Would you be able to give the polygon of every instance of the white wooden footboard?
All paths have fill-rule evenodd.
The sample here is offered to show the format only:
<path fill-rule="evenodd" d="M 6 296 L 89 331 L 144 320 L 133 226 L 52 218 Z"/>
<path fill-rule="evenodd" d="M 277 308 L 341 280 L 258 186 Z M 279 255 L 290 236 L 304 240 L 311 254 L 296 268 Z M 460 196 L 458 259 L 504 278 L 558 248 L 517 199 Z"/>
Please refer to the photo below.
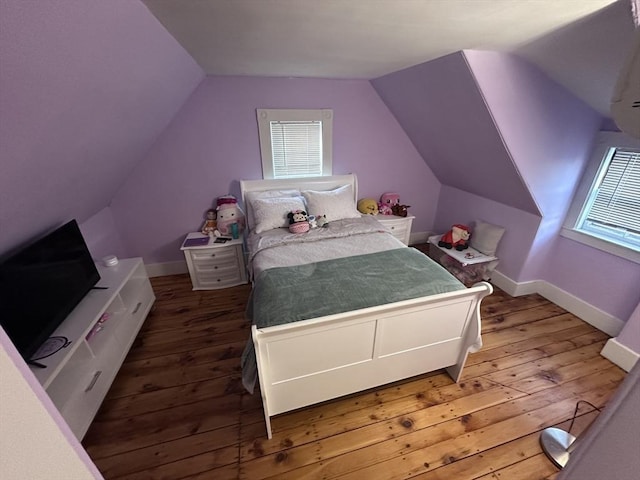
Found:
<path fill-rule="evenodd" d="M 399 302 L 310 320 L 261 329 L 253 327 L 252 334 L 255 348 L 268 437 L 272 437 L 270 416 L 446 367 L 454 381 L 458 381 L 468 354 L 480 348 L 480 301 L 494 290 L 490 284 L 482 282 L 469 289 Z"/>

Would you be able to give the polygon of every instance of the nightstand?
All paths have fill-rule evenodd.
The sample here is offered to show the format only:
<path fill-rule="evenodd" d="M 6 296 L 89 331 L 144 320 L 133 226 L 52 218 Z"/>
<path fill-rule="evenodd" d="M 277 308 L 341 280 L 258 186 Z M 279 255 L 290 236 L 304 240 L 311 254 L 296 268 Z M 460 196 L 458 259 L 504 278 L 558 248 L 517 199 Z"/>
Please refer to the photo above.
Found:
<path fill-rule="evenodd" d="M 198 232 L 188 233 L 181 248 L 185 256 L 194 290 L 220 289 L 247 283 L 247 276 L 244 259 L 242 238 L 229 240 L 224 243 L 215 243 L 213 239 Z M 198 245 L 197 242 L 204 242 Z"/>
<path fill-rule="evenodd" d="M 406 217 L 401 217 L 393 215 L 376 215 L 375 218 L 381 223 L 397 238 L 405 244 L 408 245 L 410 240 L 411 228 L 414 216 L 409 215 Z"/>

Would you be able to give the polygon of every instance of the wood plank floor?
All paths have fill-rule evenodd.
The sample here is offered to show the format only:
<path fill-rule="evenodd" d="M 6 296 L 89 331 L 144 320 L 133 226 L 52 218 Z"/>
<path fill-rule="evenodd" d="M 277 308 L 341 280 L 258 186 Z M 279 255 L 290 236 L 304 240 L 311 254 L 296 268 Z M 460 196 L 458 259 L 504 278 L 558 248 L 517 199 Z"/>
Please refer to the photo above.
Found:
<path fill-rule="evenodd" d="M 540 450 L 539 431 L 551 425 L 567 429 L 578 399 L 603 407 L 626 373 L 599 355 L 607 336 L 537 294 L 513 298 L 499 290 L 482 302 L 484 349 L 470 357 L 459 385 L 441 371 L 273 418 L 274 439 L 267 439 L 259 395 L 246 395 L 240 383 L 239 359 L 250 331 L 243 314 L 250 290 L 246 285 L 221 291 L 193 291 L 187 274 L 151 279 L 158 299 L 82 444 L 107 479 L 355 479 L 484 480 L 555 479 L 557 470 Z M 596 417 L 598 412 L 583 404 L 571 432 L 578 433 Z"/>

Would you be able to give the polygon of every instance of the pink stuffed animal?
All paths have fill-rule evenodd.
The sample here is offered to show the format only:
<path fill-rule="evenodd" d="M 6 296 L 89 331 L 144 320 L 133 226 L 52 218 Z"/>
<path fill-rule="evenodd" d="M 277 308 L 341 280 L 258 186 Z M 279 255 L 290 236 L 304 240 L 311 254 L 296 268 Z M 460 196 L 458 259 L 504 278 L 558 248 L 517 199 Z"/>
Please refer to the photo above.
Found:
<path fill-rule="evenodd" d="M 400 198 L 399 194 L 391 192 L 387 192 L 382 194 L 380 201 L 378 205 L 379 209 L 379 213 L 385 215 L 391 215 L 393 214 L 392 210 L 393 206 L 400 203 Z"/>
<path fill-rule="evenodd" d="M 245 222 L 245 218 L 243 213 L 237 203 L 223 203 L 217 207 L 217 228 L 214 232 L 214 236 L 229 236 L 232 234 L 231 225 L 235 223 L 238 224 L 238 233 L 240 233 L 244 230 Z"/>

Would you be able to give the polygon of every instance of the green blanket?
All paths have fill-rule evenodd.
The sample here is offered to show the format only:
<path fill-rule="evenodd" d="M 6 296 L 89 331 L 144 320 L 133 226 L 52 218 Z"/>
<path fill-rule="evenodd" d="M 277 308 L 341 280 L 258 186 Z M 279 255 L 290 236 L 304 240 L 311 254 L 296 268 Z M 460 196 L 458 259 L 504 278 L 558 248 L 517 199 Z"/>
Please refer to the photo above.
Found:
<path fill-rule="evenodd" d="M 289 267 L 272 268 L 262 272 L 256 280 L 247 312 L 249 317 L 260 328 L 314 318 L 441 293 L 465 289 L 464 285 L 439 265 L 420 252 L 412 248 L 401 248 L 393 250 Z"/>

